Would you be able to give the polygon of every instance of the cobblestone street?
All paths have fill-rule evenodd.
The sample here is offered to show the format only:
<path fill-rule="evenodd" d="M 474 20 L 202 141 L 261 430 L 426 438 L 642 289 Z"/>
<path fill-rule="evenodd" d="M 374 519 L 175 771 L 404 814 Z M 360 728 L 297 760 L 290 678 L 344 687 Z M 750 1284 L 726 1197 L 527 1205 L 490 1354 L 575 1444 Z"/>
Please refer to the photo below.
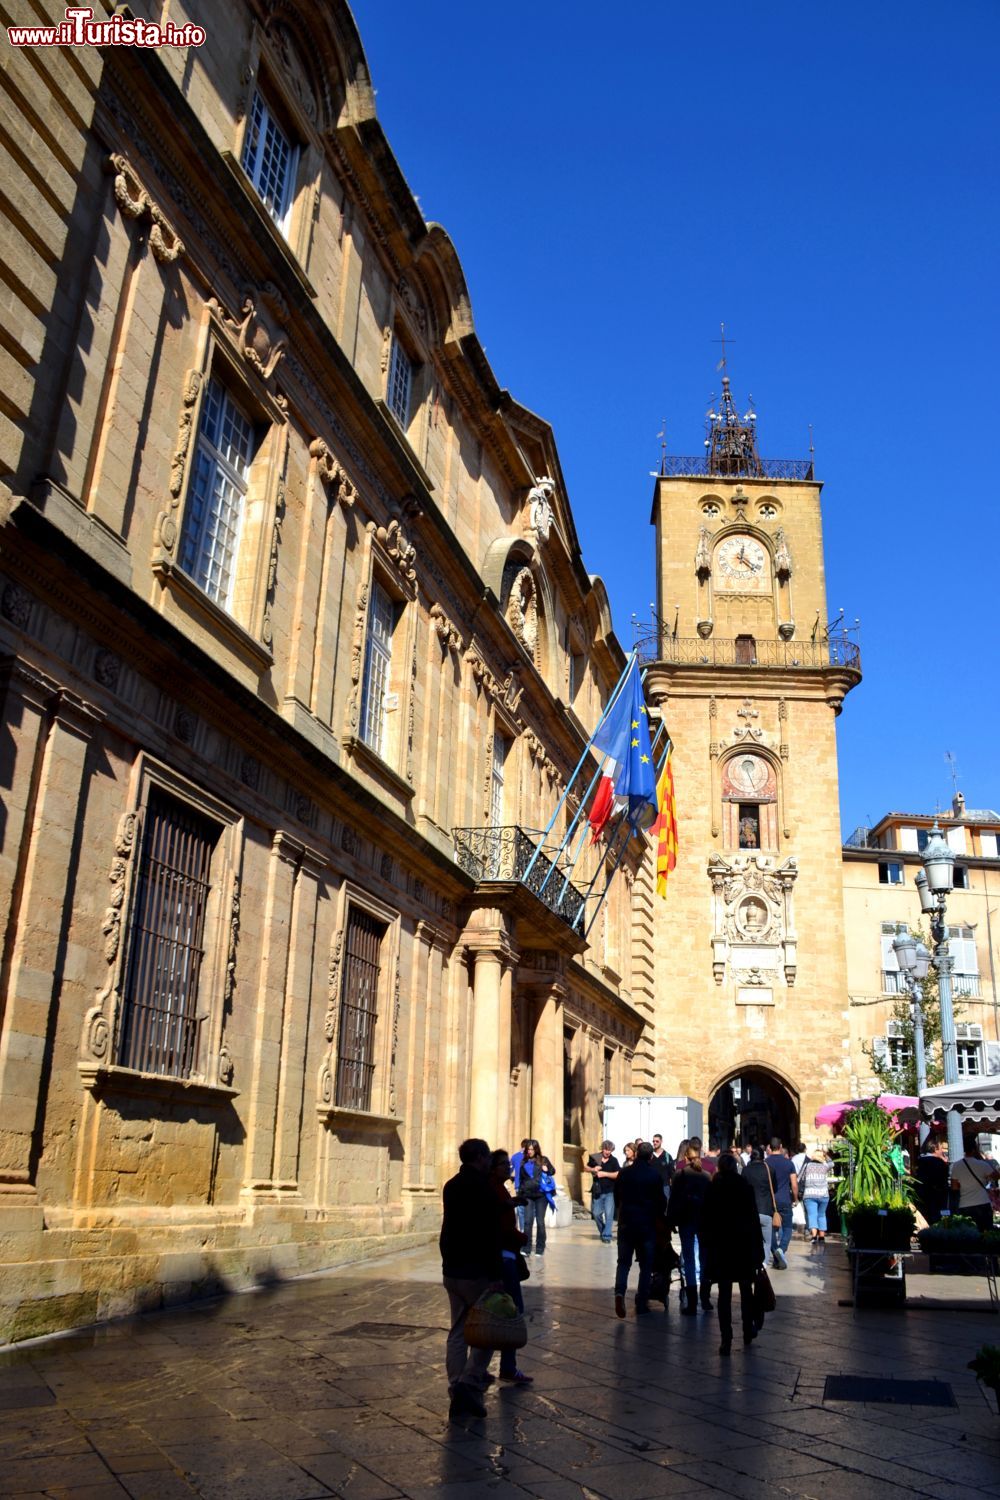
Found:
<path fill-rule="evenodd" d="M 532 1335 L 521 1362 L 536 1378 L 533 1388 L 493 1387 L 486 1420 L 449 1425 L 443 1365 L 445 1305 L 435 1252 L 409 1252 L 334 1273 L 22 1347 L 0 1355 L 0 1408 L 4 1412 L 0 1493 L 92 1500 L 305 1500 L 333 1494 L 365 1500 L 432 1494 L 471 1500 L 480 1495 L 649 1497 L 707 1495 L 813 1497 L 1000 1497 L 1000 1420 L 965 1365 L 978 1345 L 999 1333 L 984 1300 L 974 1312 L 852 1310 L 837 1303 L 849 1289 L 842 1251 L 831 1244 L 821 1259 L 796 1244 L 787 1273 L 773 1273 L 780 1304 L 754 1348 L 720 1359 L 715 1316 L 680 1317 L 675 1296 L 669 1311 L 618 1322 L 610 1290 L 615 1250 L 596 1243 L 590 1225 L 578 1223 L 553 1235 L 525 1290 Z M 956 1405 L 930 1407 L 823 1401 L 826 1377 L 839 1374 L 935 1379 L 950 1385 Z M 956 1286 L 967 1296 L 982 1284 L 966 1280 Z"/>

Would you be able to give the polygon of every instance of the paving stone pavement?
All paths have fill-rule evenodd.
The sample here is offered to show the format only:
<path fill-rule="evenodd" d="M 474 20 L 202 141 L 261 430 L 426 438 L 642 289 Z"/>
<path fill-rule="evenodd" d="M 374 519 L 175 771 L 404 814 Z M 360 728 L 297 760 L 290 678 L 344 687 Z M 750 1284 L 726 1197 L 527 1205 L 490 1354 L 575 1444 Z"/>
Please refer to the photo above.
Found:
<path fill-rule="evenodd" d="M 675 1296 L 668 1311 L 616 1320 L 611 1292 L 615 1251 L 599 1243 L 589 1223 L 554 1232 L 525 1289 L 531 1337 L 520 1361 L 536 1377 L 533 1388 L 494 1387 L 487 1396 L 488 1418 L 450 1425 L 443 1367 L 446 1305 L 434 1250 L 406 1252 L 327 1274 L 0 1352 L 0 1495 L 72 1500 L 308 1500 L 333 1495 L 362 1500 L 431 1495 L 466 1500 L 498 1495 L 625 1500 L 722 1494 L 754 1500 L 868 1500 L 904 1496 L 1000 1500 L 1000 1418 L 965 1366 L 980 1343 L 1000 1341 L 1000 1319 L 991 1315 L 979 1282 L 963 1281 L 960 1293 L 979 1297 L 972 1311 L 853 1310 L 837 1305 L 849 1288 L 843 1252 L 832 1243 L 820 1255 L 795 1245 L 788 1272 L 773 1273 L 779 1307 L 749 1352 L 737 1340 L 730 1359 L 719 1357 L 715 1315 L 681 1318 Z M 832 1373 L 935 1379 L 950 1383 L 957 1405 L 948 1408 L 823 1403 L 824 1381 Z M 911 1289 L 942 1296 L 940 1280 Z"/>

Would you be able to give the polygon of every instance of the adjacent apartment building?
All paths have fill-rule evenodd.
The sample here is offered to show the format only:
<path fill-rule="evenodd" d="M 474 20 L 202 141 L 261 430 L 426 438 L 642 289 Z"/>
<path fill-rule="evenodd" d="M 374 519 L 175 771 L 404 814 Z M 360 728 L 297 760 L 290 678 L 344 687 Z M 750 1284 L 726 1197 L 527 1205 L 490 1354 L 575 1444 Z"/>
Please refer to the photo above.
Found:
<path fill-rule="evenodd" d="M 1000 939 L 1000 813 L 990 809 L 968 809 L 960 792 L 948 812 L 936 815 L 890 812 L 872 827 L 855 829 L 843 848 L 844 923 L 847 942 L 849 1006 L 851 1020 L 852 1096 L 868 1091 L 875 1084 L 865 1050 L 885 1058 L 892 1066 L 904 1066 L 906 1041 L 892 1015 L 895 998 L 904 991 L 892 943 L 900 926 L 929 935 L 914 882 L 935 816 L 955 856 L 954 889 L 947 903 L 948 938 L 953 967 L 958 1074 L 1000 1074 L 1000 1001 L 997 970 Z"/>
<path fill-rule="evenodd" d="M 180 0 L 169 16 L 206 28 L 200 48 L 4 49 L 8 183 L 0 420 L 0 647 L 3 681 L 0 1041 L 0 1336 L 16 1338 L 366 1253 L 392 1235 L 405 1245 L 436 1230 L 440 1188 L 467 1133 L 508 1145 L 531 1133 L 574 1183 L 582 1145 L 600 1141 L 600 1098 L 652 1080 L 652 881 L 638 845 L 627 856 L 595 923 L 583 889 L 601 849 L 587 851 L 572 883 L 533 853 L 624 663 L 602 584 L 583 563 L 551 428 L 499 386 L 476 335 L 463 268 L 444 228 L 426 223 L 383 134 L 355 22 L 340 0 Z"/>

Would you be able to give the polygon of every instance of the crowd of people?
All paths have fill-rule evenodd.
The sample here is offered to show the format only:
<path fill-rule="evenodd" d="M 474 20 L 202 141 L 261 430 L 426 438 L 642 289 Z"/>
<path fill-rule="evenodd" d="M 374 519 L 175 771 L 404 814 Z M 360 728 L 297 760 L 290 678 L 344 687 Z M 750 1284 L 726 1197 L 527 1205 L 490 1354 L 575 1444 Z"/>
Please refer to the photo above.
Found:
<path fill-rule="evenodd" d="M 797 1162 L 776 1139 L 767 1155 L 758 1145 L 741 1154 L 704 1151 L 697 1137 L 682 1142 L 674 1159 L 657 1133 L 651 1140 L 625 1143 L 620 1162 L 609 1139 L 583 1165 L 590 1177 L 592 1216 L 601 1242 L 610 1244 L 617 1221 L 617 1261 L 614 1280 L 614 1310 L 619 1319 L 627 1316 L 626 1292 L 633 1263 L 639 1268 L 633 1308 L 637 1317 L 649 1313 L 651 1300 L 667 1301 L 672 1270 L 680 1269 L 683 1315 L 717 1309 L 722 1356 L 732 1352 L 732 1287 L 739 1286 L 743 1343 L 750 1346 L 764 1323 L 758 1282 L 765 1262 L 784 1270 L 793 1228 L 793 1205 L 802 1198 L 808 1209 L 814 1244 L 823 1244 L 831 1167 L 819 1150 Z M 486 1413 L 482 1395 L 494 1379 L 489 1369 L 493 1351 L 468 1345 L 465 1335 L 466 1315 L 490 1291 L 505 1291 L 518 1311 L 523 1311 L 522 1282 L 529 1276 L 528 1257 L 542 1258 L 546 1251 L 546 1213 L 555 1206 L 556 1173 L 537 1140 L 525 1139 L 513 1155 L 472 1138 L 459 1147 L 460 1169 L 444 1187 L 440 1243 L 444 1286 L 449 1296 L 451 1317 L 446 1356 L 452 1418 Z M 499 1380 L 528 1386 L 533 1378 L 519 1368 L 514 1348 L 500 1349 Z M 679 1257 L 671 1245 L 675 1231 L 681 1244 Z"/>
<path fill-rule="evenodd" d="M 762 1329 L 766 1292 L 762 1287 L 763 1267 L 784 1271 L 796 1226 L 817 1252 L 825 1245 L 834 1166 L 823 1146 L 788 1148 L 777 1138 L 736 1151 L 705 1150 L 699 1137 L 680 1142 L 675 1159 L 656 1133 L 650 1141 L 626 1142 L 620 1160 L 609 1139 L 582 1164 L 590 1179 L 592 1217 L 601 1243 L 611 1244 L 617 1222 L 617 1260 L 614 1279 L 614 1309 L 618 1318 L 627 1318 L 626 1294 L 633 1265 L 639 1267 L 633 1310 L 639 1318 L 649 1312 L 651 1301 L 667 1301 L 673 1271 L 679 1272 L 682 1315 L 717 1310 L 721 1356 L 731 1353 L 733 1286 L 739 1287 L 743 1343 L 749 1347 Z M 465 1316 L 488 1291 L 505 1291 L 523 1313 L 522 1282 L 530 1275 L 527 1259 L 546 1255 L 546 1213 L 556 1205 L 555 1168 L 536 1140 L 525 1139 L 513 1156 L 474 1138 L 461 1144 L 459 1173 L 446 1184 L 440 1246 L 451 1315 L 446 1358 L 452 1416 L 484 1415 L 483 1393 L 494 1377 L 488 1371 L 493 1351 L 469 1346 L 465 1337 Z M 949 1164 L 941 1138 L 931 1137 L 914 1168 L 917 1207 L 929 1224 L 951 1210 L 967 1215 L 985 1229 L 991 1225 L 997 1168 L 982 1156 L 977 1139 L 969 1138 L 962 1161 Z M 530 1386 L 532 1377 L 519 1368 L 514 1348 L 500 1350 L 499 1380 Z M 681 1251 L 672 1249 L 675 1232 Z"/>

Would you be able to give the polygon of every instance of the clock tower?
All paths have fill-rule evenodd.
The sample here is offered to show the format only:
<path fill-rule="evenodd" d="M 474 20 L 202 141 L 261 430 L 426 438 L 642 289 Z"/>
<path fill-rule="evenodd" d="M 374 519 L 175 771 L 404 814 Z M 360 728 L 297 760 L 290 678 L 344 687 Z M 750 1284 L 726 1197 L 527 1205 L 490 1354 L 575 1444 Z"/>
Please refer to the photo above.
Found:
<path fill-rule="evenodd" d="M 848 1097 L 849 1050 L 835 719 L 861 674 L 858 645 L 846 629 L 828 625 L 819 492 L 811 460 L 767 460 L 759 456 L 755 412 L 740 414 L 725 376 L 720 402 L 709 411 L 705 455 L 696 459 L 664 457 L 655 485 L 652 514 L 657 550 L 657 620 L 639 644 L 647 667 L 646 698 L 659 706 L 671 734 L 680 849 L 664 900 L 654 900 L 655 976 L 654 1092 L 701 1099 L 709 1138 L 716 1143 L 783 1137 L 793 1145 L 822 1103 Z"/>

